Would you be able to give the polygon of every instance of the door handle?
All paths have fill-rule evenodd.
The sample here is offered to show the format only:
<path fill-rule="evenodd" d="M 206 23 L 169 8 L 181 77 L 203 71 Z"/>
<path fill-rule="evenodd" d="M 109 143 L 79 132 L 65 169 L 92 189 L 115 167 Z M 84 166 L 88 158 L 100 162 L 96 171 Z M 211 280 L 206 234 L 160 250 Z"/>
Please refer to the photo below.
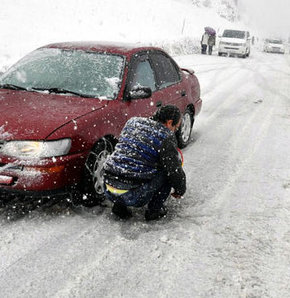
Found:
<path fill-rule="evenodd" d="M 156 107 L 159 108 L 162 106 L 162 101 L 158 101 L 157 103 L 156 101 Z"/>

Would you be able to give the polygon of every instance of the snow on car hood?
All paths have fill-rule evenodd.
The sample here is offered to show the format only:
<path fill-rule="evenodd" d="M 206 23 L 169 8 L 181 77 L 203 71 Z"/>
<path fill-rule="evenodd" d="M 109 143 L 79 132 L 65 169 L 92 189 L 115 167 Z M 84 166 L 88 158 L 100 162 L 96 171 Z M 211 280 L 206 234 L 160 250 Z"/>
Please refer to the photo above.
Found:
<path fill-rule="evenodd" d="M 106 105 L 108 101 L 91 98 L 85 98 L 55 94 L 43 94 L 35 92 L 18 91 L 2 89 L 0 92 L 0 139 L 5 140 L 38 139 L 44 139 L 56 129 L 77 118 Z"/>
<path fill-rule="evenodd" d="M 233 38 L 221 37 L 220 41 L 224 42 L 233 43 L 244 43 L 242 44 L 246 43 L 245 39 Z"/>
<path fill-rule="evenodd" d="M 283 44 L 268 43 L 267 46 L 270 47 L 282 49 L 284 48 Z"/>

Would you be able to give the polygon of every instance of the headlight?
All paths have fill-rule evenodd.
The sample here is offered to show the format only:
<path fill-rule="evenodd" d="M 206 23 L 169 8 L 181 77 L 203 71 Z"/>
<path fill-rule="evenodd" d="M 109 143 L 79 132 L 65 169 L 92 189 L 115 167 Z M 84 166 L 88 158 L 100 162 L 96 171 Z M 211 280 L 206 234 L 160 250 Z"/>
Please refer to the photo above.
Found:
<path fill-rule="evenodd" d="M 1 153 L 8 156 L 18 157 L 30 159 L 37 158 L 44 158 L 58 156 L 66 155 L 69 151 L 71 147 L 71 139 L 60 139 L 62 140 L 50 141 L 10 141 L 4 144 L 1 150 Z"/>
<path fill-rule="evenodd" d="M 220 43 L 221 45 L 225 45 L 227 43 L 222 41 Z"/>

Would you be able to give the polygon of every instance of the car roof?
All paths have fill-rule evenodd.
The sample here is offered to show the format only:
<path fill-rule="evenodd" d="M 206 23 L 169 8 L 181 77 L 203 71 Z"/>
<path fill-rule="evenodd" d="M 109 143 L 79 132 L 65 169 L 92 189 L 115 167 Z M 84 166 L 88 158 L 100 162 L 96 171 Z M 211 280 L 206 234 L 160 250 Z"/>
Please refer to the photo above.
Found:
<path fill-rule="evenodd" d="M 118 54 L 128 56 L 137 52 L 142 51 L 150 50 L 154 49 L 163 51 L 159 47 L 147 46 L 140 43 L 131 43 L 133 44 L 127 43 L 108 42 L 90 41 L 77 41 L 73 42 L 66 42 L 49 44 L 40 48 L 49 48 L 68 49 L 98 52 L 105 52 Z"/>

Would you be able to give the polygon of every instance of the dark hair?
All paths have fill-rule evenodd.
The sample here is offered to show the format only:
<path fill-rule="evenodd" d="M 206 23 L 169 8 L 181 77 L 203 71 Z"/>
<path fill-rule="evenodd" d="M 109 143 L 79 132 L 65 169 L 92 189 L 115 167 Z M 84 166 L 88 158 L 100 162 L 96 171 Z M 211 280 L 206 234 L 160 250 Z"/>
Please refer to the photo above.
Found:
<path fill-rule="evenodd" d="M 181 117 L 181 114 L 179 108 L 173 105 L 167 105 L 162 107 L 156 111 L 152 117 L 153 120 L 158 121 L 162 123 L 166 123 L 166 121 L 171 120 L 173 120 L 172 124 L 173 126 L 177 124 L 178 124 L 179 121 Z"/>

